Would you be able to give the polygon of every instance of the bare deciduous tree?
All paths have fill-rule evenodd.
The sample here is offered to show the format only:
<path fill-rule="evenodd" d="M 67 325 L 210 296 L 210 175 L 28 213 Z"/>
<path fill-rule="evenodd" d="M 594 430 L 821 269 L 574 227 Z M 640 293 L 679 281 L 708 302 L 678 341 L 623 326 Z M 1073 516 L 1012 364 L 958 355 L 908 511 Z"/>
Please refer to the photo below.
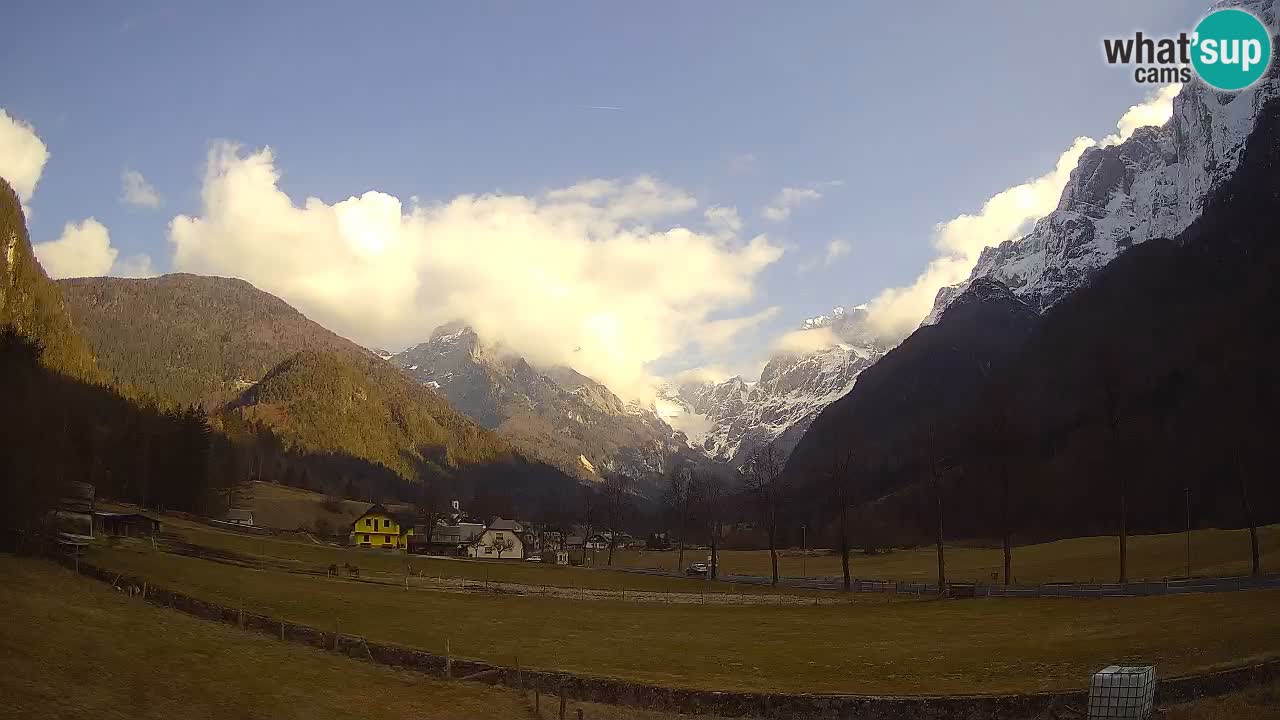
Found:
<path fill-rule="evenodd" d="M 839 539 L 843 579 L 843 592 L 851 592 L 850 552 L 850 530 L 849 513 L 853 491 L 853 452 L 849 450 L 843 451 L 833 450 L 832 460 L 827 471 L 836 505 L 839 523 Z"/>
<path fill-rule="evenodd" d="M 490 547 L 496 554 L 500 560 L 504 552 L 508 552 L 514 548 L 514 541 L 504 535 L 500 535 L 492 541 Z"/>
<path fill-rule="evenodd" d="M 629 504 L 632 482 L 629 477 L 621 473 L 613 473 L 606 478 L 605 482 L 606 508 L 610 530 L 608 548 L 608 565 L 612 565 L 619 535 L 621 531 L 625 512 Z"/>
<path fill-rule="evenodd" d="M 1118 493 L 1119 513 L 1119 583 L 1128 583 L 1127 527 L 1128 511 L 1128 469 L 1124 459 L 1124 450 L 1121 443 L 1119 400 L 1115 386 L 1109 374 L 1104 373 L 1102 379 L 1102 395 L 1104 419 L 1106 425 L 1107 443 L 1107 452 L 1111 466 L 1113 479 Z"/>
<path fill-rule="evenodd" d="M 714 579 L 718 577 L 718 544 L 721 528 L 721 516 L 724 491 L 723 479 L 716 472 L 701 472 L 691 477 L 691 504 L 708 532 L 711 555 L 710 577 Z"/>
<path fill-rule="evenodd" d="M 938 594 L 944 594 L 946 590 L 946 580 L 944 538 L 944 514 L 943 489 L 945 478 L 949 468 L 940 439 L 941 431 L 937 423 L 931 425 L 927 433 L 926 444 L 929 485 L 932 503 L 932 524 L 937 556 L 937 574 Z"/>
<path fill-rule="evenodd" d="M 678 549 L 677 572 L 684 572 L 685 539 L 691 506 L 691 488 L 693 484 L 694 472 L 688 465 L 679 468 L 672 474 L 671 481 L 665 500 L 674 517 L 678 535 Z"/>
<path fill-rule="evenodd" d="M 777 546 L 777 536 L 779 515 L 781 507 L 787 498 L 782 455 L 774 443 L 771 442 L 758 447 L 750 454 L 746 466 L 747 488 L 755 501 L 767 534 L 771 562 L 772 584 L 776 586 L 779 580 Z"/>

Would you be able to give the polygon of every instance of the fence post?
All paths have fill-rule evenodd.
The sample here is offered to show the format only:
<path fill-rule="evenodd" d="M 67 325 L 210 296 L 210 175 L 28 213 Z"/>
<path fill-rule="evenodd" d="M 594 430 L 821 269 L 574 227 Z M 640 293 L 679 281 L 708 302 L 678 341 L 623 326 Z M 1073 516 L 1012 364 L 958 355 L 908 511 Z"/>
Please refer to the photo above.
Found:
<path fill-rule="evenodd" d="M 446 645 L 445 651 L 446 655 L 445 674 L 446 679 L 452 679 L 452 664 L 450 640 L 446 638 L 445 646 Z"/>
<path fill-rule="evenodd" d="M 540 685 L 537 683 L 535 683 L 534 692 L 534 697 L 535 713 L 538 717 L 541 720 L 540 709 Z"/>
<path fill-rule="evenodd" d="M 565 720 L 566 714 L 566 697 L 563 679 L 559 686 L 559 709 L 558 716 L 559 720 Z"/>
<path fill-rule="evenodd" d="M 516 670 L 517 682 L 518 688 L 522 691 L 524 690 L 523 677 L 518 655 L 514 657 L 515 668 Z"/>

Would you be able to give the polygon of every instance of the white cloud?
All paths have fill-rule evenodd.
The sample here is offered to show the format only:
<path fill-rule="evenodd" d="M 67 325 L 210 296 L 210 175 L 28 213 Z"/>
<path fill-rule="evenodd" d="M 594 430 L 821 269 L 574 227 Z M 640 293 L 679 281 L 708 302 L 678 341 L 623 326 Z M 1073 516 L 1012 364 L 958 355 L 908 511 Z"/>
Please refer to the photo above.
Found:
<path fill-rule="evenodd" d="M 1100 143 L 1103 147 L 1121 143 L 1129 138 L 1137 128 L 1148 126 L 1161 126 L 1170 119 L 1172 112 L 1172 101 L 1182 88 L 1182 84 L 1171 84 L 1159 88 L 1143 102 L 1132 106 L 1125 112 L 1117 123 L 1118 133 L 1106 136 Z"/>
<path fill-rule="evenodd" d="M 694 385 L 718 383 L 733 377 L 733 373 L 723 366 L 717 365 L 689 368 L 678 373 L 672 377 L 672 382 L 678 385 L 696 384 Z"/>
<path fill-rule="evenodd" d="M 111 244 L 108 229 L 94 218 L 89 218 L 78 223 L 70 222 L 66 224 L 60 237 L 56 240 L 35 244 L 33 250 L 48 275 L 56 279 L 72 277 L 99 276 L 108 274 L 119 252 Z"/>
<path fill-rule="evenodd" d="M 131 256 L 117 259 L 111 269 L 109 274 L 117 277 L 138 278 L 155 277 L 158 273 L 152 263 L 151 258 L 145 254 L 136 254 Z"/>
<path fill-rule="evenodd" d="M 161 199 L 154 186 L 149 183 L 140 172 L 126 168 L 122 175 L 123 193 L 121 200 L 126 204 L 138 207 L 157 209 L 161 203 Z"/>
<path fill-rule="evenodd" d="M 91 217 L 78 223 L 70 222 L 65 225 L 59 239 L 34 244 L 33 249 L 40 263 L 51 278 L 90 277 L 110 275 L 121 277 L 147 277 L 155 274 L 149 256 L 140 254 L 120 259 L 118 249 L 112 245 L 108 229 L 96 219 Z"/>
<path fill-rule="evenodd" d="M 963 214 L 935 226 L 934 244 L 939 253 L 910 286 L 884 289 L 870 304 L 868 320 L 876 331 L 887 337 L 903 337 L 913 331 L 929 312 L 939 289 L 965 281 L 983 250 L 1023 235 L 1031 224 L 1055 208 L 1065 185 L 1084 151 L 1100 143 L 1090 137 L 1078 137 L 1059 157 L 1053 169 L 1037 177 L 1002 191 L 987 199 L 978 214 Z M 1139 127 L 1146 125 L 1161 125 L 1172 115 L 1171 103 L 1179 85 L 1159 88 L 1144 102 L 1129 108 L 1117 123 L 1117 133 L 1104 138 L 1102 144 L 1115 144 L 1126 139 Z"/>
<path fill-rule="evenodd" d="M 743 223 L 735 207 L 713 206 L 704 211 L 704 216 L 709 226 L 715 231 L 730 235 L 736 235 L 743 228 Z"/>
<path fill-rule="evenodd" d="M 709 321 L 703 324 L 695 341 L 699 345 L 706 350 L 714 351 L 721 350 L 741 334 L 776 316 L 780 310 L 780 306 L 771 306 L 751 315 Z"/>
<path fill-rule="evenodd" d="M 805 188 L 785 187 L 778 193 L 768 206 L 763 209 L 762 214 L 766 219 L 774 221 L 782 221 L 790 217 L 792 211 L 796 206 L 815 201 L 822 197 L 822 193 L 814 188 Z"/>
<path fill-rule="evenodd" d="M 830 327 L 820 327 L 820 328 L 796 330 L 785 333 L 776 339 L 772 344 L 771 349 L 778 353 L 809 353 L 839 345 L 839 339 Z"/>
<path fill-rule="evenodd" d="M 831 240 L 827 243 L 824 264 L 829 266 L 836 260 L 850 253 L 851 246 L 848 242 L 842 239 L 837 238 Z"/>
<path fill-rule="evenodd" d="M 483 337 L 506 344 L 536 363 L 565 363 L 603 382 L 625 397 L 646 398 L 651 390 L 650 363 L 681 351 L 697 338 L 710 342 L 731 337 L 754 319 L 731 315 L 752 298 L 756 275 L 783 253 L 763 235 L 748 240 L 697 232 L 675 222 L 698 204 L 691 195 L 646 176 L 632 181 L 592 180 L 540 195 L 461 195 L 444 203 L 406 209 L 398 198 L 373 190 L 331 205 L 312 197 L 297 205 L 279 188 L 275 159 L 269 149 L 248 153 L 222 142 L 211 149 L 204 179 L 200 217 L 176 216 L 169 226 L 176 270 L 238 276 L 281 296 L 318 321 L 366 346 L 403 347 L 422 340 L 438 324 L 458 318 L 472 324 Z"/>
<path fill-rule="evenodd" d="M 38 136 L 32 126 L 8 115 L 4 109 L 0 109 L 0 175 L 13 187 L 24 207 L 33 194 L 49 156 L 48 150 L 45 144 Z"/>

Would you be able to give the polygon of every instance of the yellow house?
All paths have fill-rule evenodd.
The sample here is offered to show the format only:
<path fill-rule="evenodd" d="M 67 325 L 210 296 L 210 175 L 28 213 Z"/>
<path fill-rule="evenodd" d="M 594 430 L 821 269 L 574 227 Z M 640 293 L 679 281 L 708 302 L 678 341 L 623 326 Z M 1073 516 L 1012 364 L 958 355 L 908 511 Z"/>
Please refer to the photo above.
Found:
<path fill-rule="evenodd" d="M 412 513 L 400 512 L 393 513 L 380 504 L 374 504 L 352 523 L 350 544 L 357 547 L 374 548 L 402 549 L 407 547 L 409 538 L 414 532 L 414 519 Z"/>

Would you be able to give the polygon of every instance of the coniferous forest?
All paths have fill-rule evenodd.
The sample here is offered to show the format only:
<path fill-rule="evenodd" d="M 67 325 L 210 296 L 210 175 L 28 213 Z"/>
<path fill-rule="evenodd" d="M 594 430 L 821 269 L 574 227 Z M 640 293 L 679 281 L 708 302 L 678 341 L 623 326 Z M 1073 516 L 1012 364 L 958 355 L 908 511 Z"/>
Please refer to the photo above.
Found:
<path fill-rule="evenodd" d="M 67 312 L 58 285 L 49 280 L 34 257 L 17 196 L 7 183 L 0 182 L 0 235 L 5 245 L 0 265 L 0 394 L 7 402 L 0 419 L 0 506 L 6 528 L 29 528 L 40 521 L 67 482 L 90 482 L 102 496 L 151 507 L 217 515 L 227 508 L 238 487 L 256 478 L 367 501 L 423 502 L 425 498 L 456 497 L 496 510 L 527 509 L 569 493 L 575 484 L 556 469 L 524 459 L 496 437 L 456 413 L 438 396 L 357 352 L 310 351 L 288 357 L 249 390 L 218 404 L 216 383 L 197 384 L 182 392 L 157 392 L 157 388 L 118 383 L 98 363 Z"/>

